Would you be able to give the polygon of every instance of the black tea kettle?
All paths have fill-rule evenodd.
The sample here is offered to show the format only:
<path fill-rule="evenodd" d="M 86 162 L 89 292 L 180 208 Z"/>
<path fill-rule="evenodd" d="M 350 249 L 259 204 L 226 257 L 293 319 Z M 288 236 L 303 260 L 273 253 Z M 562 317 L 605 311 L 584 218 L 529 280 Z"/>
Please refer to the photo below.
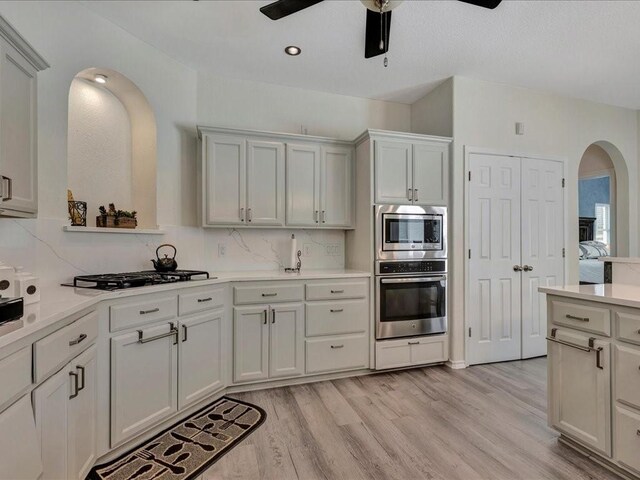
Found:
<path fill-rule="evenodd" d="M 177 252 L 176 247 L 170 244 L 161 244 L 156 250 L 156 255 L 157 259 L 153 259 L 151 260 L 154 266 L 154 269 L 159 272 L 171 272 L 176 270 L 178 265 L 175 259 Z M 174 251 L 173 255 L 170 259 L 166 253 L 163 258 L 159 258 L 159 250 L 164 247 L 171 247 Z"/>

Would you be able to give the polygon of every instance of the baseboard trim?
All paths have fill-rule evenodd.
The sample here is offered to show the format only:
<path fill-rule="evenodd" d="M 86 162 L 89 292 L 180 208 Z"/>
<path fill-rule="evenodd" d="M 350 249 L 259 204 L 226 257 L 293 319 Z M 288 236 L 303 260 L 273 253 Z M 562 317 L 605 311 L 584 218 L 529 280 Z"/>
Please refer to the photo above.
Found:
<path fill-rule="evenodd" d="M 467 368 L 467 366 L 466 362 L 461 360 L 457 361 L 453 361 L 449 360 L 444 364 L 448 367 L 452 369 L 463 369 Z"/>

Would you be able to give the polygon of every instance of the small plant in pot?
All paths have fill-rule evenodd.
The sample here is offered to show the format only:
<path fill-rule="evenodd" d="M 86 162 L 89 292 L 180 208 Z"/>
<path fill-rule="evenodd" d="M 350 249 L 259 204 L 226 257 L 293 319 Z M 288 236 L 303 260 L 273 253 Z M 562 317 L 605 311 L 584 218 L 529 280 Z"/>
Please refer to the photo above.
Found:
<path fill-rule="evenodd" d="M 136 228 L 137 224 L 137 212 L 135 211 L 116 210 L 115 205 L 111 203 L 108 210 L 103 206 L 99 206 L 100 215 L 96 217 L 96 225 L 99 227 L 122 228 Z"/>

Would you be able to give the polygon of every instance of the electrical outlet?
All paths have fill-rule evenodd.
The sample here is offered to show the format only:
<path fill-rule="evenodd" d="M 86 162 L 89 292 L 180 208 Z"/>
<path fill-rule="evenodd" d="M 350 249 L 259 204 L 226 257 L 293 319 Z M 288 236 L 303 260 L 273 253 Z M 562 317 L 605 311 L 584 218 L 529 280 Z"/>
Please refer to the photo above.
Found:
<path fill-rule="evenodd" d="M 312 254 L 313 247 L 312 244 L 304 244 L 303 246 L 302 255 L 306 257 L 311 256 Z"/>
<path fill-rule="evenodd" d="M 219 243 L 218 246 L 218 257 L 225 257 L 226 255 L 227 246 L 226 243 Z"/>
<path fill-rule="evenodd" d="M 330 244 L 326 245 L 326 254 L 329 256 L 338 256 L 340 253 L 340 245 L 338 244 Z"/>

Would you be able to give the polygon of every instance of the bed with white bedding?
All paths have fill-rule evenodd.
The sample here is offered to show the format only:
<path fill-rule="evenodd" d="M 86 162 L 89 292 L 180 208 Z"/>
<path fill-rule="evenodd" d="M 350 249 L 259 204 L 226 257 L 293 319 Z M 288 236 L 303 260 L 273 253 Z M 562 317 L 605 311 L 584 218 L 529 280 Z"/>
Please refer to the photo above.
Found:
<path fill-rule="evenodd" d="M 579 279 L 581 284 L 599 284 L 604 283 L 604 262 L 598 259 L 581 259 L 579 262 Z"/>

